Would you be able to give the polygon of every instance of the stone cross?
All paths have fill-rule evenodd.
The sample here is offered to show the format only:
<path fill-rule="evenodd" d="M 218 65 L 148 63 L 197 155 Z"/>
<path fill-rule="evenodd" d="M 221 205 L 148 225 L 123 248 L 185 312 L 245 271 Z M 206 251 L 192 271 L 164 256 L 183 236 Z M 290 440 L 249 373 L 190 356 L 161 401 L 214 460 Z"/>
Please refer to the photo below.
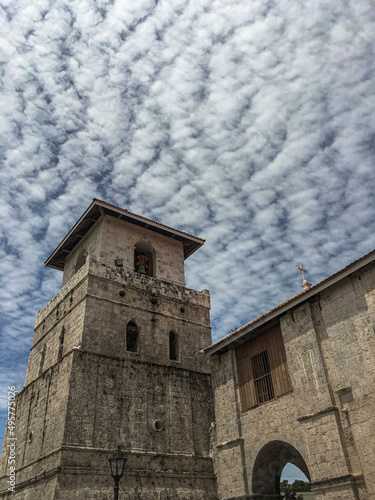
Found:
<path fill-rule="evenodd" d="M 307 270 L 303 268 L 302 264 L 299 264 L 301 265 L 296 268 L 298 269 L 302 272 L 303 280 L 304 281 L 306 281 L 305 272 L 307 272 Z"/>
<path fill-rule="evenodd" d="M 307 281 L 305 276 L 305 272 L 307 272 L 307 270 L 303 268 L 302 264 L 299 265 L 301 266 L 297 266 L 297 270 L 298 268 L 302 273 L 303 278 L 303 282 L 301 286 L 303 289 L 304 290 L 311 288 L 312 284 Z"/>

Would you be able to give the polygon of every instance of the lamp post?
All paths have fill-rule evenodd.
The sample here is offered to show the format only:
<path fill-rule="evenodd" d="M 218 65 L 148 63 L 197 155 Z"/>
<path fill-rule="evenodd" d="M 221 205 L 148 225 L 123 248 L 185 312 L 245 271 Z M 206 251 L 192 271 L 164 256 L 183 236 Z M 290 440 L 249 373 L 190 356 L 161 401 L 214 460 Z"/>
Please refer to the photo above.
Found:
<path fill-rule="evenodd" d="M 114 500 L 118 500 L 119 482 L 123 474 L 127 460 L 124 456 L 119 445 L 118 448 L 109 459 L 111 474 L 115 482 L 114 493 Z"/>

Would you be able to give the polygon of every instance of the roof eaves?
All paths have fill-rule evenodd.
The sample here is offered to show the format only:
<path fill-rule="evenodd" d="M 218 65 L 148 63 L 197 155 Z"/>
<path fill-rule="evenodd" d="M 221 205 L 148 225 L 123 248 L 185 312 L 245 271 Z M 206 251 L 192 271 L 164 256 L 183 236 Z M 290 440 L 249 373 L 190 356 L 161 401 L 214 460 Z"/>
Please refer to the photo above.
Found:
<path fill-rule="evenodd" d="M 95 198 L 93 201 L 74 225 L 68 232 L 66 235 L 57 246 L 53 252 L 50 255 L 43 263 L 47 266 L 49 262 L 68 239 L 70 236 L 90 211 L 95 204 Z"/>
<path fill-rule="evenodd" d="M 123 209 L 117 206 L 96 198 L 94 198 L 92 202 L 99 202 L 99 203 L 113 208 L 121 212 L 123 212 L 130 216 L 143 220 L 164 228 L 171 231 L 179 234 L 184 235 L 190 239 L 199 240 L 203 244 L 205 241 L 205 239 L 195 236 L 183 231 L 173 228 L 162 223 L 131 212 L 125 209 Z"/>
<path fill-rule="evenodd" d="M 361 268 L 374 261 L 375 257 L 375 249 L 364 256 L 358 259 L 347 266 L 308 289 L 302 291 L 295 295 L 249 322 L 229 334 L 206 348 L 202 349 L 201 353 L 211 355 L 225 348 L 227 348 L 248 333 L 277 317 L 315 295 Z"/>
<path fill-rule="evenodd" d="M 127 216 L 135 221 L 139 221 L 155 228 L 155 230 L 159 228 L 160 231 L 166 233 L 173 237 L 179 237 L 180 240 L 188 242 L 184 252 L 185 259 L 191 255 L 205 243 L 205 240 L 199 237 L 190 234 L 186 232 L 175 229 L 164 224 L 147 218 L 131 212 L 126 209 L 121 208 L 107 202 L 94 198 L 92 202 L 82 215 L 45 261 L 44 263 L 46 266 L 61 270 L 62 268 L 55 265 L 54 259 L 71 237 L 74 232 L 84 221 L 91 211 L 96 207 L 108 208 L 119 213 Z"/>

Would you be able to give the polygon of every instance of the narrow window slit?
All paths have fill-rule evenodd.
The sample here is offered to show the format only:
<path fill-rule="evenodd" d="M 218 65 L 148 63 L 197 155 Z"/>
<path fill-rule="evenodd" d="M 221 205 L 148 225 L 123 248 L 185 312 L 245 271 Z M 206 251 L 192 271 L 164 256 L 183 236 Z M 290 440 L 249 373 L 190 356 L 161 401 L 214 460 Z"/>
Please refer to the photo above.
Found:
<path fill-rule="evenodd" d="M 169 334 L 169 359 L 172 360 L 177 360 L 179 359 L 178 338 L 177 334 L 175 334 L 172 330 Z"/>
<path fill-rule="evenodd" d="M 65 329 L 63 326 L 59 339 L 59 345 L 58 360 L 61 360 L 62 358 L 64 346 Z"/>

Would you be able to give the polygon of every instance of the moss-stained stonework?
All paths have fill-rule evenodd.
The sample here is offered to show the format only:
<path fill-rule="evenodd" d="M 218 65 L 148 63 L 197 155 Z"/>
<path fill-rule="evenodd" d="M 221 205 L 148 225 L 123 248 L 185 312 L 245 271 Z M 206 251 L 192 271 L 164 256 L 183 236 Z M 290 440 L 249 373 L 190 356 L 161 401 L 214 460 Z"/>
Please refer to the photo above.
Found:
<path fill-rule="evenodd" d="M 213 419 L 209 360 L 196 357 L 195 353 L 211 342 L 209 313 L 210 297 L 207 291 L 197 292 L 183 286 L 183 260 L 182 243 L 155 233 L 146 234 L 158 252 L 156 277 L 151 277 L 135 273 L 131 267 L 132 243 L 127 244 L 128 257 L 119 251 L 119 241 L 130 239 L 136 241 L 148 231 L 136 227 L 133 235 L 131 225 L 107 218 L 101 223 L 97 223 L 67 260 L 67 271 L 70 275 L 59 292 L 36 317 L 34 342 L 31 348 L 25 387 L 17 398 L 17 500 L 49 499 L 111 499 L 113 495 L 113 480 L 109 473 L 108 458 L 119 444 L 128 460 L 125 473 L 119 487 L 122 499 L 161 499 L 212 500 L 217 498 L 210 449 L 210 427 Z M 126 328 L 130 321 L 137 326 L 139 338 L 136 352 L 128 352 L 126 342 Z M 178 337 L 178 358 L 170 359 L 169 334 L 172 330 Z M 6 476 L 1 479 L 1 498 L 15 498 L 13 493 L 6 494 Z M 7 472 L 7 453 L 4 447 L 1 464 L 1 475 Z M 105 252 L 94 246 L 101 241 L 106 227 Z M 116 267 L 111 257 L 123 257 L 124 266 Z M 85 248 L 84 263 L 80 249 Z M 74 260 L 80 260 L 76 270 Z"/>
<path fill-rule="evenodd" d="M 294 463 L 310 477 L 315 500 L 366 500 L 375 498 L 375 333 L 375 264 L 371 263 L 315 294 L 311 291 L 309 298 L 273 318 L 271 323 L 264 321 L 262 326 L 245 332 L 247 337 L 226 350 L 212 355 L 212 375 L 216 421 L 216 442 L 214 454 L 215 471 L 218 479 L 219 499 L 278 499 L 277 483 L 285 463 Z M 270 324 L 279 324 L 282 334 L 293 391 L 243 411 L 238 383 L 237 366 L 235 353 L 236 345 L 243 345 L 266 332 Z"/>

